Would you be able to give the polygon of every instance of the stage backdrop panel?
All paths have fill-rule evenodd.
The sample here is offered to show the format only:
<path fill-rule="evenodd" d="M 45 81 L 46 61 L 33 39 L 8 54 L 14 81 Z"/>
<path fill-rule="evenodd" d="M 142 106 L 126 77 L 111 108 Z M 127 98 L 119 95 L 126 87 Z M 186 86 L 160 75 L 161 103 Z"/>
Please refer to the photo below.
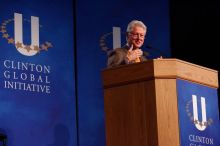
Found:
<path fill-rule="evenodd" d="M 57 0 L 12 0 L 6 1 L 0 5 L 0 94 L 0 133 L 6 134 L 8 138 L 8 146 L 76 146 L 76 123 L 74 71 L 73 52 L 73 4 L 72 0 L 67 0 L 63 1 Z"/>
<path fill-rule="evenodd" d="M 124 33 L 126 30 L 127 25 L 131 20 L 135 19 L 143 21 L 148 27 L 148 31 L 143 49 L 143 50 L 151 52 L 149 58 L 157 57 L 165 54 L 165 57 L 169 57 L 170 53 L 169 38 L 169 0 L 135 0 L 137 1 L 124 0 L 120 1 L 114 0 L 103 1 L 99 0 L 94 1 L 88 0 L 78 0 L 76 3 L 76 12 L 77 44 L 76 56 L 77 58 L 77 79 L 78 83 L 77 86 L 78 90 L 79 134 L 79 142 L 80 146 L 105 146 L 105 136 L 104 113 L 103 91 L 100 71 L 106 67 L 106 61 L 107 57 L 105 52 L 101 50 L 106 47 L 112 49 L 113 45 L 112 36 L 112 27 L 117 27 L 121 29 L 121 45 L 125 45 L 125 40 Z M 146 45 L 152 45 L 152 49 L 147 48 Z"/>
<path fill-rule="evenodd" d="M 219 119 L 218 100 L 217 89 L 202 85 L 182 80 L 177 80 L 178 102 L 179 117 L 180 133 L 181 146 L 220 146 L 219 134 L 220 132 Z"/>

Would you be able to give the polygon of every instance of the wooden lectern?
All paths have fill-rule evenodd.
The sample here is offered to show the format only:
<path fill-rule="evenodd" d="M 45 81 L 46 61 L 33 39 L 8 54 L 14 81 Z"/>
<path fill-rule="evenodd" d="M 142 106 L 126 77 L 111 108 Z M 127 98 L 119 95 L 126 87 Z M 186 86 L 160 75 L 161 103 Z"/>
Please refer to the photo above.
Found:
<path fill-rule="evenodd" d="M 104 90 L 105 119 L 106 127 L 106 146 L 180 146 L 180 137 L 177 96 L 176 81 L 177 79 L 181 79 L 211 87 L 212 88 L 218 88 L 218 72 L 214 70 L 180 60 L 176 59 L 155 59 L 144 62 L 102 70 L 102 74 Z"/>

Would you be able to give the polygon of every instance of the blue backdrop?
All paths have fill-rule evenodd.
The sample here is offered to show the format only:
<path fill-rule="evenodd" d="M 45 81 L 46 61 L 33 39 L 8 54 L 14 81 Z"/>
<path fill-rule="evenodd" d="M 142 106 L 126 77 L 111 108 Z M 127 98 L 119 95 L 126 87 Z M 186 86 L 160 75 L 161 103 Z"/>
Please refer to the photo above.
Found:
<path fill-rule="evenodd" d="M 5 133 L 8 137 L 8 146 L 75 146 L 77 142 L 76 138 L 75 87 L 74 83 L 73 48 L 73 4 L 72 0 L 67 0 L 63 1 L 57 0 L 30 0 L 12 0 L 10 1 L 6 1 L 0 5 L 0 36 L 0 110 L 0 133 Z M 15 38 L 14 31 L 14 13 L 22 14 L 23 28 L 23 44 L 29 45 L 31 42 L 31 16 L 35 16 L 39 18 L 40 27 L 39 32 L 40 45 L 34 49 L 43 49 L 34 56 L 25 56 L 18 52 L 15 46 L 17 42 L 12 42 Z M 30 87 L 23 88 L 24 84 L 27 86 L 31 84 L 36 87 L 35 91 Z M 10 83 L 17 83 L 17 87 L 8 85 Z M 27 70 L 21 64 L 29 65 Z M 49 70 L 47 71 L 42 71 L 40 70 L 45 67 Z M 48 91 L 45 90 L 47 85 Z M 40 90 L 37 89 L 37 84 Z M 24 48 L 28 49 L 28 47 L 22 47 Z"/>
<path fill-rule="evenodd" d="M 98 0 L 94 1 L 86 0 L 66 0 L 62 1 L 58 0 L 34 0 L 30 1 L 26 0 L 12 0 L 0 5 L 0 61 L 0 133 L 4 133 L 8 135 L 8 146 L 97 146 L 105 146 L 105 140 L 104 109 L 103 95 L 103 91 L 101 79 L 101 70 L 105 68 L 107 58 L 105 52 L 101 50 L 100 43 L 104 43 L 99 39 L 104 36 L 104 40 L 107 47 L 112 48 L 112 27 L 120 27 L 122 33 L 121 44 L 124 45 L 125 41 L 124 33 L 128 24 L 131 20 L 136 19 L 143 21 L 148 27 L 148 31 L 143 50 L 150 52 L 149 59 L 154 58 L 164 54 L 165 58 L 170 56 L 169 32 L 169 0 L 140 0 L 134 1 L 126 0 L 118 1 L 114 0 L 104 1 Z M 39 34 L 39 46 L 31 47 L 40 52 L 33 56 L 26 56 L 18 52 L 15 46 L 20 47 L 29 53 L 31 41 L 31 16 L 38 17 L 40 25 Z M 23 19 L 23 46 L 18 42 L 14 42 L 15 38 L 14 27 L 14 13 L 22 14 Z M 145 46 L 150 45 L 155 49 L 150 49 Z M 41 86 L 37 89 L 33 90 L 33 86 Z M 31 87 L 19 87 L 26 85 Z"/>
<path fill-rule="evenodd" d="M 76 7 L 76 24 L 77 35 L 76 40 L 77 46 L 76 50 L 78 83 L 77 85 L 78 91 L 79 135 L 79 142 L 80 146 L 104 146 L 105 144 L 104 108 L 103 101 L 103 91 L 101 79 L 101 70 L 106 68 L 106 55 L 104 51 L 101 51 L 100 44 L 100 38 L 106 35 L 105 42 L 108 48 L 112 48 L 112 35 L 107 34 L 112 32 L 112 26 L 121 27 L 121 32 L 125 32 L 127 25 L 131 20 L 135 19 L 143 21 L 148 26 L 148 32 L 144 46 L 151 45 L 155 48 L 159 49 L 163 52 L 165 52 L 168 58 L 170 53 L 169 38 L 169 0 L 138 0 L 134 1 L 128 0 L 122 0 L 120 1 L 116 0 L 106 1 L 98 0 L 94 1 L 88 0 L 78 0 Z M 162 53 L 158 50 L 154 49 L 150 50 L 144 47 L 143 50 L 150 52 L 150 58 L 158 57 Z M 125 38 L 121 37 L 121 44 L 125 45 Z"/>

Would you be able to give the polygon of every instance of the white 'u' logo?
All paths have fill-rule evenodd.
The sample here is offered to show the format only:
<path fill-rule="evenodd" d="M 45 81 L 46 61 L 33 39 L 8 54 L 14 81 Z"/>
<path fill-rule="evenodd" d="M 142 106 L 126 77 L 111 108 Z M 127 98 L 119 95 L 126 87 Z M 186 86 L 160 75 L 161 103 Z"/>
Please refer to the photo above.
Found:
<path fill-rule="evenodd" d="M 193 107 L 194 123 L 197 129 L 201 131 L 204 131 L 206 129 L 207 125 L 206 123 L 207 123 L 206 111 L 206 107 L 205 98 L 203 97 L 201 97 L 201 102 L 202 118 L 202 122 L 198 120 L 198 112 L 197 101 L 197 97 L 196 95 L 192 95 Z"/>
<path fill-rule="evenodd" d="M 31 45 L 26 45 L 26 47 L 23 43 L 23 35 L 22 18 L 22 14 L 16 13 L 14 13 L 14 30 L 15 44 L 21 44 L 19 45 L 15 45 L 18 51 L 22 54 L 28 56 L 32 56 L 38 53 L 38 51 L 33 48 L 35 48 L 39 47 L 39 18 L 37 17 L 31 16 Z M 25 48 L 27 49 L 24 49 Z"/>

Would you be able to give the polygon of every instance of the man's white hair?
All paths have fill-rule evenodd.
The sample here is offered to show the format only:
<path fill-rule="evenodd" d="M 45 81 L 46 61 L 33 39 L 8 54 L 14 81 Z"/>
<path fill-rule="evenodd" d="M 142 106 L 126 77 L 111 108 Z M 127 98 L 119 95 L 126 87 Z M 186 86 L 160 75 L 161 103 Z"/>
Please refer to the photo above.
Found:
<path fill-rule="evenodd" d="M 137 26 L 142 27 L 145 31 L 146 34 L 147 30 L 147 26 L 141 21 L 137 20 L 133 20 L 128 24 L 127 29 L 127 31 L 128 33 L 132 31 L 135 26 Z"/>

